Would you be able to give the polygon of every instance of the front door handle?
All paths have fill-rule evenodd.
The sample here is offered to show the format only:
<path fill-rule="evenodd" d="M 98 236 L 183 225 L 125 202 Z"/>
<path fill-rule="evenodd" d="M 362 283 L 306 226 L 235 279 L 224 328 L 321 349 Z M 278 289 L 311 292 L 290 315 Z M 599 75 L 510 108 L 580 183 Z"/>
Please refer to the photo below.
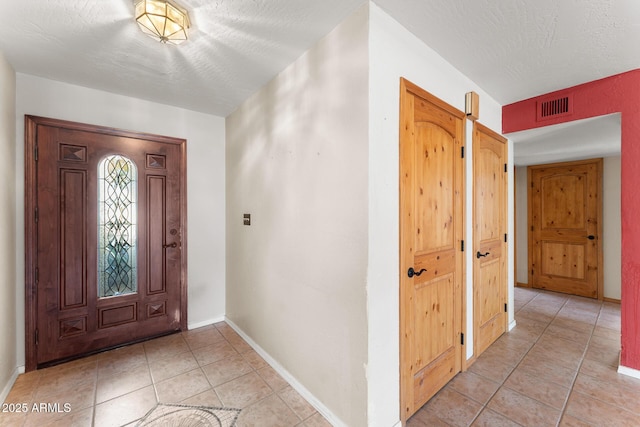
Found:
<path fill-rule="evenodd" d="M 479 258 L 488 256 L 489 254 L 490 256 L 490 252 L 487 252 L 483 254 L 479 251 L 478 250 L 476 256 L 479 260 Z"/>
<path fill-rule="evenodd" d="M 167 248 L 176 248 L 178 243 L 174 242 L 170 244 L 163 244 L 162 247 L 166 249 Z"/>
<path fill-rule="evenodd" d="M 422 273 L 427 271 L 427 269 L 424 269 L 424 268 L 417 272 L 415 271 L 413 267 L 410 267 L 408 270 L 408 277 L 411 278 L 414 276 L 420 276 Z"/>

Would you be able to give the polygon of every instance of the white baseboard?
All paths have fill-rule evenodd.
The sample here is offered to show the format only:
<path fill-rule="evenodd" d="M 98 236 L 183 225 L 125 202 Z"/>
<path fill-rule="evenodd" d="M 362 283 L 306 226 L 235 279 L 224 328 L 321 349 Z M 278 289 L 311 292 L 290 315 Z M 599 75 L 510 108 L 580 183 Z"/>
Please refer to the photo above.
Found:
<path fill-rule="evenodd" d="M 18 366 L 14 371 L 11 376 L 9 380 L 2 390 L 0 394 L 0 402 L 4 403 L 13 386 L 19 375 L 25 372 L 25 366 Z"/>
<path fill-rule="evenodd" d="M 514 319 L 513 321 L 509 323 L 508 328 L 507 332 L 508 331 L 512 331 L 511 330 L 516 327 L 516 320 Z"/>
<path fill-rule="evenodd" d="M 618 369 L 618 373 L 635 378 L 640 379 L 640 370 L 638 370 L 620 365 L 619 365 Z"/>
<path fill-rule="evenodd" d="M 243 331 L 229 319 L 225 317 L 225 322 L 239 334 L 256 352 L 304 398 L 328 421 L 335 427 L 347 427 L 347 424 L 342 421 L 307 389 L 292 375 Z"/>
<path fill-rule="evenodd" d="M 207 326 L 224 321 L 225 321 L 225 317 L 223 316 L 221 317 L 215 318 L 200 322 L 194 323 L 189 323 L 187 327 L 189 331 L 190 330 L 195 329 Z"/>

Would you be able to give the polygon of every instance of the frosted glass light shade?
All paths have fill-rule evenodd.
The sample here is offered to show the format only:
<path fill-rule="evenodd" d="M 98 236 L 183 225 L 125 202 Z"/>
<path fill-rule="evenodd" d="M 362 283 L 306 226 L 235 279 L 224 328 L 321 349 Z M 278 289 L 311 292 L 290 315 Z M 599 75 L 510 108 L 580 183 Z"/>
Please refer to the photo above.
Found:
<path fill-rule="evenodd" d="M 187 12 L 175 4 L 165 0 L 139 0 L 135 6 L 135 15 L 137 23 L 143 32 L 154 39 L 163 43 L 175 44 L 179 44 L 187 40 L 187 29 L 190 25 L 189 18 Z"/>

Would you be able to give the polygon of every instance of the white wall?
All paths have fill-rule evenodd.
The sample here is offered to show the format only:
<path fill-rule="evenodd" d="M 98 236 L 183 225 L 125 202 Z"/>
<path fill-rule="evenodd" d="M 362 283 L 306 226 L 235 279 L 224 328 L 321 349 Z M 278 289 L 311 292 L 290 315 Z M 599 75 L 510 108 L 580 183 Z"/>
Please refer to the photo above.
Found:
<path fill-rule="evenodd" d="M 366 291 L 367 269 L 368 84 L 367 7 L 362 7 L 236 110 L 227 119 L 227 317 L 244 333 L 324 406 L 320 409 L 335 425 L 366 426 L 367 390 L 365 372 L 367 354 Z M 243 226 L 243 213 L 251 213 L 252 226 Z"/>
<path fill-rule="evenodd" d="M 621 296 L 621 159 L 619 155 L 604 158 L 603 167 L 603 233 L 601 237 L 603 241 L 604 297 L 619 300 Z M 518 282 L 528 285 L 528 266 L 527 199 L 527 166 L 517 166 L 516 171 L 516 184 L 517 204 L 516 208 L 517 222 L 517 270 Z"/>
<path fill-rule="evenodd" d="M 369 426 L 391 426 L 399 421 L 399 285 L 399 214 L 399 174 L 399 78 L 404 77 L 458 109 L 464 110 L 465 93 L 473 90 L 480 95 L 480 122 L 497 131 L 501 132 L 501 106 L 476 85 L 374 4 L 370 2 L 370 69 L 369 96 L 370 100 L 369 145 L 369 253 L 368 271 L 369 359 L 367 372 L 369 392 Z M 471 177 L 471 159 L 467 157 L 467 179 Z M 470 140 L 466 140 L 466 153 L 471 153 Z M 468 287 L 471 282 L 471 271 L 467 271 Z M 471 208 L 468 204 L 467 217 L 469 222 Z M 514 280 L 510 271 L 509 284 Z M 467 306 L 470 310 L 472 305 L 469 299 Z M 471 242 L 471 235 L 467 235 L 466 240 Z"/>
<path fill-rule="evenodd" d="M 225 287 L 225 269 L 224 256 L 225 225 L 224 194 L 225 190 L 224 119 L 219 117 L 105 92 L 67 84 L 18 73 L 15 125 L 17 129 L 16 144 L 16 169 L 15 174 L 17 203 L 15 229 L 24 230 L 24 114 L 40 116 L 182 138 L 187 140 L 188 266 L 188 321 L 190 327 L 222 319 L 224 315 Z M 24 364 L 24 258 L 20 256 L 16 259 L 18 304 L 16 317 L 18 338 L 18 364 Z M 24 254 L 24 235 L 20 231 L 17 236 L 16 253 Z"/>
<path fill-rule="evenodd" d="M 15 140 L 16 136 L 15 115 L 15 104 L 16 84 L 15 72 L 0 51 L 0 226 L 2 230 L 0 244 L 0 402 L 3 402 L 17 374 L 16 335 L 16 253 L 21 253 L 15 250 L 16 230 L 22 230 L 15 227 Z"/>

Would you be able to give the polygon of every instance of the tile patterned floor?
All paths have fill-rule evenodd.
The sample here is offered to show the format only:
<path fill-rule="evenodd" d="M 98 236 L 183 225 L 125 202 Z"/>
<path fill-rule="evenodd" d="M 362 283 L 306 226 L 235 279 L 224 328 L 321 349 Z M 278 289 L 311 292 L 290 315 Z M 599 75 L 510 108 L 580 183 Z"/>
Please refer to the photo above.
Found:
<path fill-rule="evenodd" d="M 20 413 L 0 413 L 0 426 L 65 426 L 95 426 L 99 427 L 132 425 L 159 402 L 211 406 L 223 406 L 243 409 L 237 423 L 238 427 L 294 427 L 330 427 L 329 423 L 254 351 L 234 330 L 224 323 L 214 325 L 164 337 L 100 354 L 58 366 L 20 375 L 5 402 L 26 404 L 32 410 L 34 403 L 59 404 L 58 413 L 49 411 Z M 70 404 L 71 412 L 64 412 L 64 403 Z"/>
<path fill-rule="evenodd" d="M 522 288 L 515 288 L 515 315 L 517 326 L 499 339 L 479 357 L 467 371 L 459 374 L 408 421 L 408 427 L 469 426 L 477 427 L 522 426 L 610 427 L 640 426 L 640 380 L 618 374 L 617 369 L 620 345 L 620 305 L 613 303 L 603 303 L 589 299 Z"/>
<path fill-rule="evenodd" d="M 516 328 L 501 337 L 465 372 L 459 374 L 407 422 L 408 427 L 469 426 L 564 426 L 569 427 L 640 426 L 640 381 L 616 373 L 620 343 L 620 305 L 523 288 L 515 288 Z M 142 343 L 20 376 L 5 403 L 59 403 L 70 403 L 71 413 L 0 413 L 0 426 L 120 426 L 134 423 L 158 402 L 244 408 L 237 426 L 278 427 L 326 427 L 330 425 L 232 329 L 224 323 L 214 325 Z"/>

